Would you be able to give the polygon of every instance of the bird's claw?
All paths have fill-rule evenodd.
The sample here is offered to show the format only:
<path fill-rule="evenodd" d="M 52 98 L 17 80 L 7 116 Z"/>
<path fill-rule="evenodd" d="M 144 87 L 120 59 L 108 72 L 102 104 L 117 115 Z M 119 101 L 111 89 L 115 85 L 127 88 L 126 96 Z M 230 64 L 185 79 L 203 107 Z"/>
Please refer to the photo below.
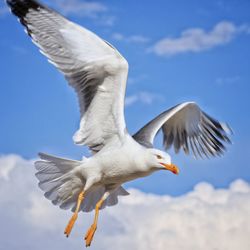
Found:
<path fill-rule="evenodd" d="M 70 234 L 75 222 L 77 218 L 77 214 L 73 214 L 73 215 L 67 225 L 65 229 L 64 234 L 67 236 L 65 237 L 69 237 Z"/>
<path fill-rule="evenodd" d="M 86 234 L 84 240 L 85 238 L 86 243 L 86 247 L 89 247 L 90 246 L 94 236 L 95 232 L 97 228 L 97 227 L 94 223 L 88 230 Z"/>

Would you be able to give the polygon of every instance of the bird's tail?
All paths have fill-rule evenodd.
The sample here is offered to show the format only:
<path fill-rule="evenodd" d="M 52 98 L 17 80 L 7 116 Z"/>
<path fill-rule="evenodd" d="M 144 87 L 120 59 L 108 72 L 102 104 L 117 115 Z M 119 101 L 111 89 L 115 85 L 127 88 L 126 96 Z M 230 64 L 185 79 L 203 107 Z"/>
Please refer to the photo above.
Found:
<path fill-rule="evenodd" d="M 45 197 L 50 200 L 51 200 L 54 205 L 59 205 L 63 209 L 67 209 L 72 207 L 75 205 L 78 195 L 82 190 L 85 184 L 85 180 L 79 177 L 74 173 L 74 169 L 79 166 L 83 162 L 78 161 L 60 158 L 42 153 L 39 153 L 41 160 L 35 162 L 35 167 L 37 170 L 36 176 L 39 181 L 39 186 L 45 193 Z"/>
<path fill-rule="evenodd" d="M 80 177 L 77 173 L 76 168 L 81 165 L 84 170 L 84 161 L 78 161 L 60 158 L 42 153 L 39 153 L 41 160 L 35 162 L 35 166 L 37 170 L 36 176 L 39 181 L 39 186 L 45 193 L 45 197 L 50 200 L 51 200 L 54 205 L 58 205 L 63 209 L 67 209 L 72 208 L 72 211 L 74 211 L 76 206 L 77 199 L 79 194 L 83 189 L 85 185 L 86 181 L 82 175 Z M 104 186 L 100 185 L 94 187 L 88 191 L 81 206 L 81 210 L 87 212 L 92 211 L 95 207 L 97 203 L 102 197 L 106 190 Z M 112 206 L 118 203 L 118 196 L 122 196 L 130 194 L 120 186 L 115 189 L 105 201 L 102 206 L 103 209 L 106 206 Z"/>

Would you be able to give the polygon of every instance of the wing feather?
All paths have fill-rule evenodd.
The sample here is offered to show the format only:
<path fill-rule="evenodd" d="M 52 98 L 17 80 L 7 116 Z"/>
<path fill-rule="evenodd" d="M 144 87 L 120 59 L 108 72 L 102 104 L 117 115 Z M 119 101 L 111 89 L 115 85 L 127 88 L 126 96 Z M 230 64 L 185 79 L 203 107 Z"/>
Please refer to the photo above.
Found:
<path fill-rule="evenodd" d="M 124 135 L 125 127 L 124 115 L 123 111 L 124 107 L 124 100 L 128 68 L 127 62 L 114 47 L 109 44 L 90 31 L 76 24 L 71 22 L 56 12 L 34 0 L 7 0 L 7 4 L 25 27 L 27 32 L 31 37 L 33 41 L 39 48 L 42 54 L 46 56 L 50 62 L 54 65 L 62 72 L 69 83 L 75 90 L 78 96 L 81 115 L 80 127 L 74 136 L 74 140 L 76 144 L 86 145 L 99 150 L 114 136 L 121 137 Z"/>
<path fill-rule="evenodd" d="M 163 144 L 166 150 L 173 146 L 176 153 L 178 153 L 181 148 L 186 154 L 190 154 L 190 148 L 195 158 L 201 157 L 201 158 L 205 157 L 218 156 L 222 155 L 226 148 L 224 143 L 229 143 L 231 142 L 228 136 L 231 132 L 231 130 L 229 126 L 216 120 L 201 110 L 197 104 L 193 102 L 186 102 L 178 105 L 164 112 L 148 123 L 132 137 L 144 146 L 153 146 L 154 139 L 159 130 L 162 129 L 163 133 Z"/>

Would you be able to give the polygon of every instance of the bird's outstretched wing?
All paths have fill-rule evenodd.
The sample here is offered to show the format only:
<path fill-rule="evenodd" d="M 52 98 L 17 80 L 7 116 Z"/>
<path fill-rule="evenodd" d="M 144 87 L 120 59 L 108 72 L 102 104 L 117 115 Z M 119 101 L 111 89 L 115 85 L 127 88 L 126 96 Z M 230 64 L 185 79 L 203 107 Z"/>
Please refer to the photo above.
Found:
<path fill-rule="evenodd" d="M 148 123 L 132 137 L 144 146 L 151 147 L 153 144 L 154 138 L 161 128 L 164 136 L 163 142 L 166 149 L 170 148 L 173 144 L 176 153 L 182 148 L 186 154 L 189 154 L 191 149 L 195 157 L 212 156 L 221 155 L 225 150 L 224 142 L 231 143 L 228 134 L 232 133 L 228 125 L 219 122 L 212 118 L 202 111 L 196 103 L 192 102 L 187 102 L 178 105 L 164 112 Z"/>
<path fill-rule="evenodd" d="M 122 137 L 125 132 L 124 109 L 124 97 L 125 93 L 128 69 L 127 62 L 114 47 L 88 30 L 68 20 L 56 12 L 34 0 L 6 0 L 13 14 L 17 16 L 22 24 L 26 27 L 26 31 L 31 37 L 34 43 L 39 47 L 41 52 L 64 74 L 70 85 L 74 88 L 78 95 L 80 105 L 81 117 L 80 128 L 75 134 L 73 138 L 76 144 L 87 145 L 94 151 L 98 151 L 113 137 Z"/>

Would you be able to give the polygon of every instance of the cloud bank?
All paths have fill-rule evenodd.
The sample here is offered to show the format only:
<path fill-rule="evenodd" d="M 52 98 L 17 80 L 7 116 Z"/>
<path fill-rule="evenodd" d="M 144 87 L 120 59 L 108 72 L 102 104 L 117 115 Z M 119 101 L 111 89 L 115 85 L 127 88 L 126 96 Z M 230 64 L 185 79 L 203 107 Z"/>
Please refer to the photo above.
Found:
<path fill-rule="evenodd" d="M 217 24 L 209 31 L 199 28 L 190 28 L 183 31 L 179 37 L 173 38 L 170 37 L 164 38 L 155 43 L 155 45 L 148 50 L 160 56 L 169 56 L 189 52 L 200 52 L 228 43 L 240 34 L 245 33 L 249 34 L 249 29 L 250 29 L 248 25 L 242 25 L 238 26 L 231 22 L 226 21 L 222 21 Z"/>
<path fill-rule="evenodd" d="M 208 183 L 198 183 L 191 192 L 178 197 L 162 196 L 146 193 L 133 189 L 129 190 L 132 195 L 122 198 L 117 206 L 108 208 L 101 212 L 98 230 L 91 249 L 148 250 L 154 249 L 161 250 L 169 249 L 180 250 L 233 250 L 237 249 L 244 250 L 249 249 L 250 221 L 250 185 L 242 180 L 236 180 L 226 189 L 216 189 Z M 93 219 L 93 214 L 80 214 L 79 218 L 70 238 L 66 239 L 63 235 L 64 228 L 70 216 L 70 212 L 60 210 L 45 199 L 38 189 L 36 180 L 34 176 L 33 162 L 16 155 L 0 156 L 0 197 L 1 203 L 0 210 L 1 232 L 1 249 L 42 249 L 84 249 L 83 235 Z"/>

